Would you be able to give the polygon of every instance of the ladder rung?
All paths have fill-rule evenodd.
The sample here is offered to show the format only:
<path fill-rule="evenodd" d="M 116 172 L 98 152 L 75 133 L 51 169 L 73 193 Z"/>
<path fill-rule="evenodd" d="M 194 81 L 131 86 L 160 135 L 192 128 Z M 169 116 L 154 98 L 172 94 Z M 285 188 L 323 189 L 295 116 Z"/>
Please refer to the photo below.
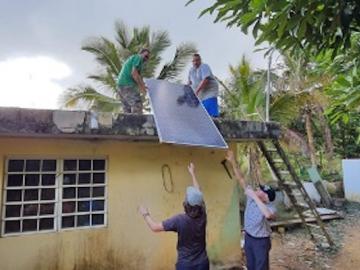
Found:
<path fill-rule="evenodd" d="M 302 194 L 299 190 L 295 189 L 293 189 L 292 192 L 294 196 L 299 196 L 297 197 L 302 196 Z"/>
<path fill-rule="evenodd" d="M 312 235 L 316 237 L 325 239 L 326 237 L 324 235 L 316 234 L 312 233 Z"/>
<path fill-rule="evenodd" d="M 296 206 L 303 208 L 308 208 L 310 207 L 306 204 L 302 203 L 297 203 Z"/>
<path fill-rule="evenodd" d="M 313 228 L 320 229 L 320 226 L 316 225 L 317 224 L 306 223 L 306 225 Z"/>
<path fill-rule="evenodd" d="M 293 189 L 298 189 L 298 186 L 294 183 L 285 183 L 287 182 L 283 183 L 283 185 L 289 187 Z"/>
<path fill-rule="evenodd" d="M 322 221 L 320 216 L 316 209 L 316 206 L 310 198 L 301 181 L 294 169 L 287 155 L 278 140 L 272 140 L 271 144 L 270 143 L 257 142 L 264 156 L 278 178 L 280 189 L 281 187 L 298 214 L 294 216 L 301 218 L 304 226 L 310 234 L 313 241 L 319 242 L 323 242 L 324 238 L 326 239 L 330 246 L 333 245 L 331 238 L 326 229 L 322 224 Z M 317 223 L 315 224 L 311 224 L 305 221 L 309 216 L 316 219 Z M 317 234 L 312 233 L 313 228 Z M 299 195 L 302 198 L 299 200 Z M 305 200 L 305 202 L 301 201 Z"/>

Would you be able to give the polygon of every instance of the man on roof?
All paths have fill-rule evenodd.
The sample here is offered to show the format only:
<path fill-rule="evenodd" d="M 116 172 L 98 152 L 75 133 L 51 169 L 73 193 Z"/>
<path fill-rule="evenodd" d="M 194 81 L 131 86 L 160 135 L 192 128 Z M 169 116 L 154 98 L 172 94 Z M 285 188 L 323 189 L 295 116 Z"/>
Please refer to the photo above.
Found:
<path fill-rule="evenodd" d="M 218 97 L 219 89 L 218 84 L 208 64 L 202 63 L 201 55 L 197 53 L 193 55 L 192 61 L 193 65 L 189 72 L 188 77 L 188 83 L 192 88 L 195 93 L 198 97 L 209 114 L 210 116 L 215 117 L 219 117 L 218 103 L 217 99 Z"/>
<path fill-rule="evenodd" d="M 146 94 L 147 88 L 144 82 L 141 74 L 143 70 L 144 63 L 150 58 L 150 51 L 144 47 L 140 52 L 129 57 L 122 66 L 122 68 L 118 76 L 117 83 L 118 91 L 118 95 L 122 104 L 124 113 L 142 114 L 143 108 L 140 91 Z"/>

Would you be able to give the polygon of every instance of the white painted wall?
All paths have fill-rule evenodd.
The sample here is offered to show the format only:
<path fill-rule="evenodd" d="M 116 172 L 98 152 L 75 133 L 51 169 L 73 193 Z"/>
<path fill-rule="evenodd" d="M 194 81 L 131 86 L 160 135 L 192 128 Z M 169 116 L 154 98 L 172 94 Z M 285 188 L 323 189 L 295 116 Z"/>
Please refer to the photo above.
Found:
<path fill-rule="evenodd" d="M 352 159 L 348 160 L 343 160 L 342 162 L 343 174 L 344 180 L 343 178 L 344 186 L 345 198 L 349 200 L 354 201 L 360 202 L 360 159 Z"/>

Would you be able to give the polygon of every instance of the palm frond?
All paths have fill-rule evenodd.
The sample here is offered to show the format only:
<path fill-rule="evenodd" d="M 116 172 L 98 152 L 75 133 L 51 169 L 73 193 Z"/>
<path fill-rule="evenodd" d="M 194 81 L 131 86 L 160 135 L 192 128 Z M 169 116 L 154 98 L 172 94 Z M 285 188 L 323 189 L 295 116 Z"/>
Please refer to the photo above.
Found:
<path fill-rule="evenodd" d="M 244 56 L 242 58 L 239 64 L 235 66 L 230 65 L 229 69 L 231 76 L 228 85 L 223 84 L 223 87 L 226 91 L 226 95 L 222 95 L 222 99 L 224 103 L 224 111 L 226 116 L 234 119 L 253 120 L 263 121 L 265 102 L 264 86 L 265 84 L 263 78 L 265 78 L 261 72 L 255 72 L 251 69 L 250 64 Z"/>
<path fill-rule="evenodd" d="M 299 99 L 296 98 L 296 95 L 287 92 L 283 92 L 281 93 L 277 93 L 277 94 L 273 96 L 270 108 L 270 112 L 271 118 L 272 120 L 277 121 L 283 124 L 283 125 L 287 125 L 289 124 L 299 115 L 301 107 L 302 104 L 299 104 Z"/>
<path fill-rule="evenodd" d="M 101 87 L 105 87 L 104 86 L 108 89 L 114 92 L 114 90 L 115 92 L 117 87 L 116 80 L 116 76 L 113 75 L 110 70 L 108 70 L 104 73 L 100 73 L 96 75 L 95 74 L 91 75 L 88 76 L 88 78 L 92 80 L 96 83 L 100 84 Z"/>
<path fill-rule="evenodd" d="M 132 32 L 131 39 L 130 43 L 129 43 L 127 48 L 131 54 L 133 54 L 138 53 L 141 49 L 145 47 L 148 48 L 150 44 L 150 30 L 149 26 L 143 26 L 145 27 L 138 28 L 134 27 Z"/>
<path fill-rule="evenodd" d="M 149 48 L 152 54 L 159 55 L 166 49 L 171 45 L 171 41 L 169 37 L 169 35 L 167 31 L 158 31 L 152 34 Z"/>
<path fill-rule="evenodd" d="M 196 46 L 194 44 L 190 43 L 184 43 L 182 44 L 176 48 L 176 51 L 173 60 L 164 65 L 157 78 L 160 79 L 173 79 L 179 75 L 183 70 L 186 65 L 193 54 L 197 52 Z"/>
<path fill-rule="evenodd" d="M 90 40 L 83 46 L 82 45 L 82 50 L 87 51 L 95 55 L 95 58 L 100 65 L 105 66 L 105 67 L 110 69 L 113 74 L 118 74 L 120 70 L 121 66 L 121 63 L 119 58 L 118 51 L 114 43 L 107 39 L 103 37 L 99 37 L 101 38 L 94 38 Z"/>
<path fill-rule="evenodd" d="M 166 31 L 158 31 L 154 33 L 153 33 L 151 37 L 150 44 L 148 48 L 151 52 L 150 58 L 146 64 L 143 73 L 144 77 L 153 77 L 155 76 L 155 72 L 159 65 L 162 60 L 161 54 L 171 45 L 171 43 L 168 32 Z"/>
<path fill-rule="evenodd" d="M 67 108 L 76 108 L 79 104 L 79 102 L 85 102 L 89 108 L 89 106 L 94 104 L 110 104 L 115 107 L 120 107 L 119 101 L 113 98 L 100 93 L 90 86 L 80 87 L 74 88 L 70 88 L 64 92 L 60 98 L 60 104 Z"/>
<path fill-rule="evenodd" d="M 115 34 L 116 32 L 115 38 L 116 40 L 119 44 L 122 49 L 124 49 L 128 47 L 130 42 L 130 38 L 127 26 L 126 27 L 125 23 L 122 21 L 119 20 L 115 22 Z"/>

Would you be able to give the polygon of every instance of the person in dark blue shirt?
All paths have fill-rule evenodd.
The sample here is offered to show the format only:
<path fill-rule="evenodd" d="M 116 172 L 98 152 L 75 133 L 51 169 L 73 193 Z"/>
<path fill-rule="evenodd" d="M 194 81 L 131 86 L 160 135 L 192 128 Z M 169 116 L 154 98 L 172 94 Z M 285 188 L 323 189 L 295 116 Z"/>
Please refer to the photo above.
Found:
<path fill-rule="evenodd" d="M 184 213 L 176 215 L 162 222 L 157 222 L 151 217 L 147 208 L 143 206 L 139 206 L 139 211 L 142 215 L 146 223 L 153 232 L 170 231 L 178 233 L 177 251 L 178 255 L 176 265 L 176 270 L 209 270 L 209 262 L 206 250 L 206 228 L 207 218 L 205 204 L 203 200 L 203 196 L 195 174 L 195 167 L 191 162 L 187 169 L 192 177 L 192 186 L 187 187 L 185 200 L 183 204 L 184 208 Z"/>

